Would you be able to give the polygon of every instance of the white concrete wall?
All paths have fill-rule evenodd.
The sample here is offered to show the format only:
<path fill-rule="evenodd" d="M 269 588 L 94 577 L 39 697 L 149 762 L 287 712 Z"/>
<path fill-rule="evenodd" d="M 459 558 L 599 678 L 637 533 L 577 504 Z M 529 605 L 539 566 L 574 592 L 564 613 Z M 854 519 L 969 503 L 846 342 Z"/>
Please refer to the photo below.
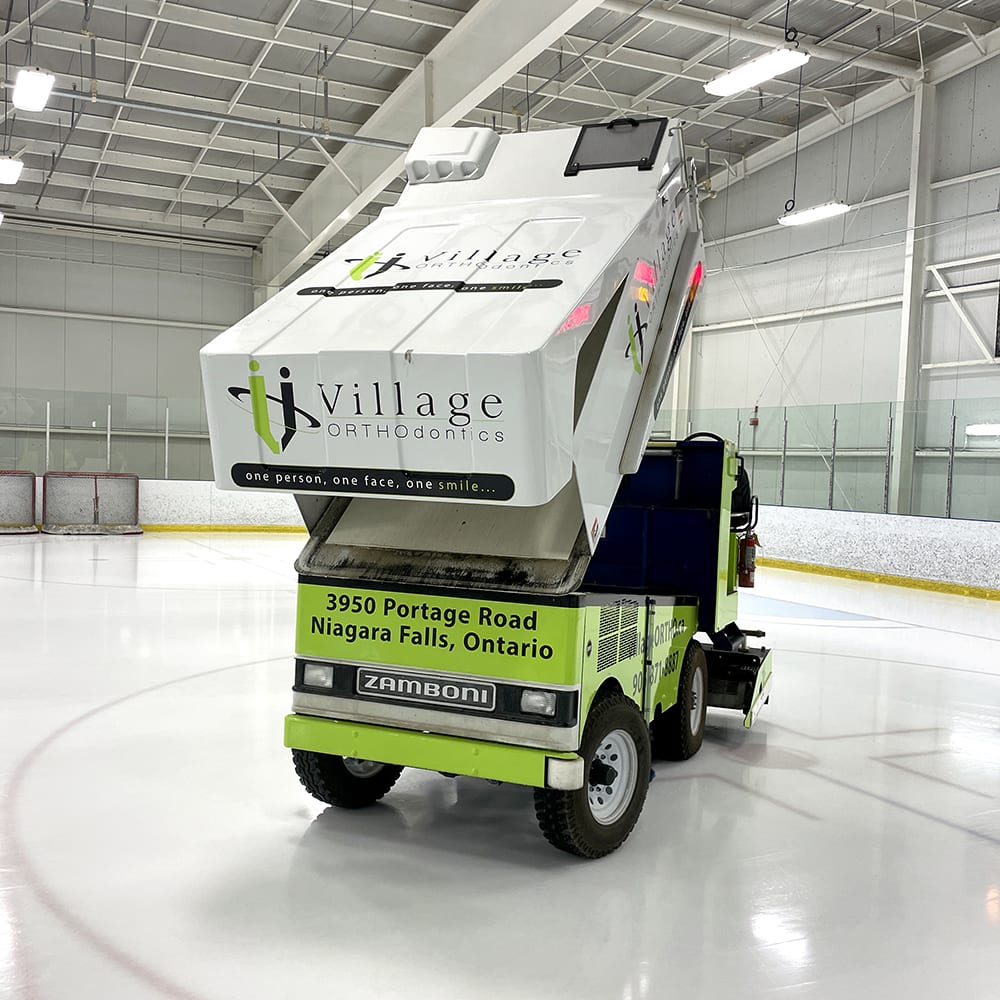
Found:
<path fill-rule="evenodd" d="M 1000 589 L 1000 523 L 783 507 L 762 507 L 757 531 L 762 544 L 759 556 L 869 572 L 996 589 Z"/>
<path fill-rule="evenodd" d="M 727 185 L 717 198 L 703 202 L 709 272 L 695 314 L 690 422 L 693 430 L 711 430 L 735 438 L 740 419 L 743 449 L 771 450 L 755 459 L 755 485 L 768 502 L 777 502 L 784 407 L 789 409 L 789 449 L 800 453 L 787 464 L 784 503 L 826 506 L 834 403 L 837 407 L 839 451 L 834 506 L 849 509 L 882 509 L 888 417 L 888 403 L 897 399 L 906 219 L 912 136 L 913 98 L 905 99 L 850 128 L 841 129 L 800 151 L 796 197 L 799 208 L 839 197 L 858 207 L 842 218 L 798 229 L 782 228 L 775 223 L 792 191 L 793 159 L 790 155 Z M 950 286 L 967 286 L 956 298 L 991 351 L 998 334 L 1000 283 L 1000 128 L 996 127 L 1000 74 L 999 56 L 936 85 L 929 224 L 916 235 L 926 242 L 926 263 L 937 264 L 996 254 L 997 259 L 941 271 Z M 946 511 L 947 457 L 954 405 L 959 450 L 968 424 L 1000 422 L 1000 365 L 926 370 L 921 374 L 917 399 L 906 401 L 907 412 L 916 412 L 916 446 L 911 513 L 942 516 Z M 925 272 L 920 364 L 984 359 L 972 336 L 929 272 Z M 954 466 L 952 516 L 1000 519 L 1000 459 L 963 454 Z M 848 311 L 781 320 L 774 317 L 831 307 Z M 759 428 L 752 434 L 747 423 L 754 406 L 760 406 Z"/>
<path fill-rule="evenodd" d="M 7 223 L 0 227 L 0 467 L 44 471 L 44 435 L 46 403 L 50 404 L 52 435 L 49 469 L 99 471 L 107 470 L 105 431 L 109 400 L 112 405 L 112 469 L 150 477 L 164 474 L 163 430 L 167 405 L 170 409 L 170 470 L 173 477 L 210 478 L 212 474 L 198 356 L 201 345 L 246 314 L 252 304 L 250 252 L 163 244 L 146 240 L 86 236 Z M 160 438 L 127 433 L 159 429 Z M 18 432 L 9 428 L 26 426 L 34 430 Z"/>
<path fill-rule="evenodd" d="M 267 493 L 242 493 L 218 490 L 212 482 L 145 480 L 140 483 L 140 523 L 146 525 L 171 525 L 176 524 L 218 526 L 234 525 L 258 527 L 279 526 L 304 526 L 293 496 Z"/>
<path fill-rule="evenodd" d="M 909 178 L 913 101 L 908 99 L 854 125 L 838 132 L 800 151 L 796 197 L 799 208 L 839 197 L 859 207 L 842 218 L 794 230 L 775 224 L 792 192 L 793 157 L 789 156 L 728 185 L 717 198 L 703 202 L 709 271 L 695 314 L 692 406 L 697 409 L 886 401 L 895 399 L 901 312 L 898 301 L 872 306 L 871 300 L 898 298 L 902 294 L 904 236 Z M 1000 129 L 996 128 L 1000 72 L 1000 56 L 937 85 L 930 226 L 918 235 L 927 241 L 927 264 L 1000 253 L 1000 228 L 996 217 L 1000 179 Z M 981 359 L 955 310 L 944 297 L 926 297 L 921 362 Z M 999 261 L 946 270 L 950 285 L 985 283 L 981 290 L 960 295 L 963 308 L 991 346 L 997 330 Z M 927 400 L 1000 396 L 1000 367 L 942 370 L 922 375 L 920 398 Z M 858 304 L 856 311 L 799 320 L 769 321 L 765 317 L 807 309 Z M 985 170 L 988 176 L 955 182 L 956 178 Z M 712 330 L 713 324 L 742 322 L 738 328 Z M 927 273 L 925 293 L 939 287 Z"/>
<path fill-rule="evenodd" d="M 906 211 L 905 197 L 858 209 L 838 219 L 801 228 L 779 227 L 776 221 L 792 191 L 793 160 L 789 157 L 727 187 L 717 198 L 703 202 L 709 272 L 695 319 L 692 407 L 699 409 L 739 406 L 795 406 L 819 403 L 871 402 L 894 399 L 900 316 L 899 303 L 801 321 L 771 322 L 762 318 L 806 309 L 899 296 L 902 290 L 902 234 Z M 912 105 L 908 101 L 856 125 L 853 146 L 848 133 L 841 132 L 800 152 L 796 200 L 799 208 L 839 198 L 856 204 L 907 191 Z M 738 329 L 712 330 L 713 324 L 745 321 Z"/>

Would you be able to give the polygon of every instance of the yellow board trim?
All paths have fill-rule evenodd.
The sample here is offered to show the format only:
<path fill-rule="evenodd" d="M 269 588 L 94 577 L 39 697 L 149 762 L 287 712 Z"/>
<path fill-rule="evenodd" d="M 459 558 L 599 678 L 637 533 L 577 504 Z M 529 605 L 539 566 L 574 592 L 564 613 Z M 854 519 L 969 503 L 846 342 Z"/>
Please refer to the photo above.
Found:
<path fill-rule="evenodd" d="M 142 524 L 142 530 L 150 532 L 181 532 L 185 533 L 200 532 L 223 532 L 236 533 L 241 532 L 306 534 L 305 526 L 279 525 L 216 525 L 192 524 Z"/>
<path fill-rule="evenodd" d="M 840 578 L 956 595 L 1000 602 L 1000 589 L 996 589 L 932 580 L 893 575 L 772 558 L 758 557 L 757 565 L 764 567 Z"/>

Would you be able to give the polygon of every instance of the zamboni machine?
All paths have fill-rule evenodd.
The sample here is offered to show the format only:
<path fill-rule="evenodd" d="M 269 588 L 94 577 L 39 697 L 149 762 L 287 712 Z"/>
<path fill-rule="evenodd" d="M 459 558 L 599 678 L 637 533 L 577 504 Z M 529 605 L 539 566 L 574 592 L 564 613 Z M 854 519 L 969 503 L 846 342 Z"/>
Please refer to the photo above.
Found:
<path fill-rule="evenodd" d="M 703 277 L 703 248 L 693 167 L 685 158 L 680 129 L 664 119 L 625 119 L 608 124 L 501 135 L 484 128 L 426 128 L 404 160 L 408 182 L 398 204 L 201 351 L 217 486 L 221 489 L 293 492 L 311 536 L 300 556 L 294 694 L 284 736 L 303 786 L 322 802 L 349 808 L 370 805 L 388 792 L 405 766 L 533 786 L 541 831 L 556 847 L 591 859 L 614 851 L 632 831 L 647 795 L 653 755 L 687 759 L 702 745 L 707 705 L 742 711 L 749 727 L 769 695 L 770 650 L 751 647 L 737 624 L 737 558 L 752 530 L 749 491 L 735 447 L 711 435 L 650 444 L 652 427 L 674 370 Z"/>

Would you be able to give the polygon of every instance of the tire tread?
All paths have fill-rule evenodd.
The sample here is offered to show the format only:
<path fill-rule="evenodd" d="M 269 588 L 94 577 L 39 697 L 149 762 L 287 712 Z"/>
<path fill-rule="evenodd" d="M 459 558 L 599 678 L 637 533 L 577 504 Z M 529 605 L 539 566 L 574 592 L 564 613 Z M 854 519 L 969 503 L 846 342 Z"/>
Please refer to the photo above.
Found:
<path fill-rule="evenodd" d="M 292 753 L 295 770 L 303 787 L 316 799 L 326 804 L 349 809 L 356 809 L 368 806 L 379 800 L 393 787 L 403 770 L 402 766 L 385 764 L 380 771 L 368 778 L 361 778 L 348 772 L 341 757 L 303 750 L 293 749 Z"/>
<path fill-rule="evenodd" d="M 639 772 L 635 794 L 639 808 L 630 807 L 629 813 L 634 812 L 623 825 L 619 820 L 617 833 L 597 841 L 587 829 L 584 820 L 585 810 L 589 816 L 589 805 L 581 805 L 587 798 L 586 778 L 583 790 L 566 791 L 536 787 L 534 795 L 536 819 L 543 835 L 550 844 L 560 850 L 587 859 L 598 859 L 611 853 L 623 844 L 632 831 L 645 799 L 648 783 L 643 767 L 648 770 L 650 755 L 647 742 L 645 747 L 639 746 Z M 588 718 L 582 743 L 586 745 L 591 734 L 602 726 L 604 717 L 623 708 L 634 713 L 641 725 L 645 725 L 635 703 L 618 691 L 602 696 L 592 707 Z"/>
<path fill-rule="evenodd" d="M 699 643 L 692 640 L 685 651 L 678 683 L 678 700 L 673 706 L 659 717 L 652 725 L 653 753 L 656 759 L 686 760 L 694 756 L 702 745 L 705 728 L 705 707 L 702 708 L 702 723 L 697 733 L 692 733 L 689 726 L 691 678 L 700 660 L 705 673 L 703 696 L 707 698 L 707 667 L 704 651 Z"/>

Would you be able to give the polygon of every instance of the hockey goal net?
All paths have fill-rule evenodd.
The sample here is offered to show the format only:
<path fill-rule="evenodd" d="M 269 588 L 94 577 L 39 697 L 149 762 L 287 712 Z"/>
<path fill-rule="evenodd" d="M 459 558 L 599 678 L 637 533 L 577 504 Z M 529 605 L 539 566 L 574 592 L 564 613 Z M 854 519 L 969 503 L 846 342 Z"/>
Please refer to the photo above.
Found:
<path fill-rule="evenodd" d="M 122 473 L 49 472 L 44 475 L 43 486 L 42 531 L 52 534 L 141 534 L 138 518 L 139 481 L 137 475 Z"/>
<path fill-rule="evenodd" d="M 36 489 L 34 472 L 20 470 L 0 470 L 0 534 L 22 534 L 38 532 L 35 521 L 35 505 Z"/>

